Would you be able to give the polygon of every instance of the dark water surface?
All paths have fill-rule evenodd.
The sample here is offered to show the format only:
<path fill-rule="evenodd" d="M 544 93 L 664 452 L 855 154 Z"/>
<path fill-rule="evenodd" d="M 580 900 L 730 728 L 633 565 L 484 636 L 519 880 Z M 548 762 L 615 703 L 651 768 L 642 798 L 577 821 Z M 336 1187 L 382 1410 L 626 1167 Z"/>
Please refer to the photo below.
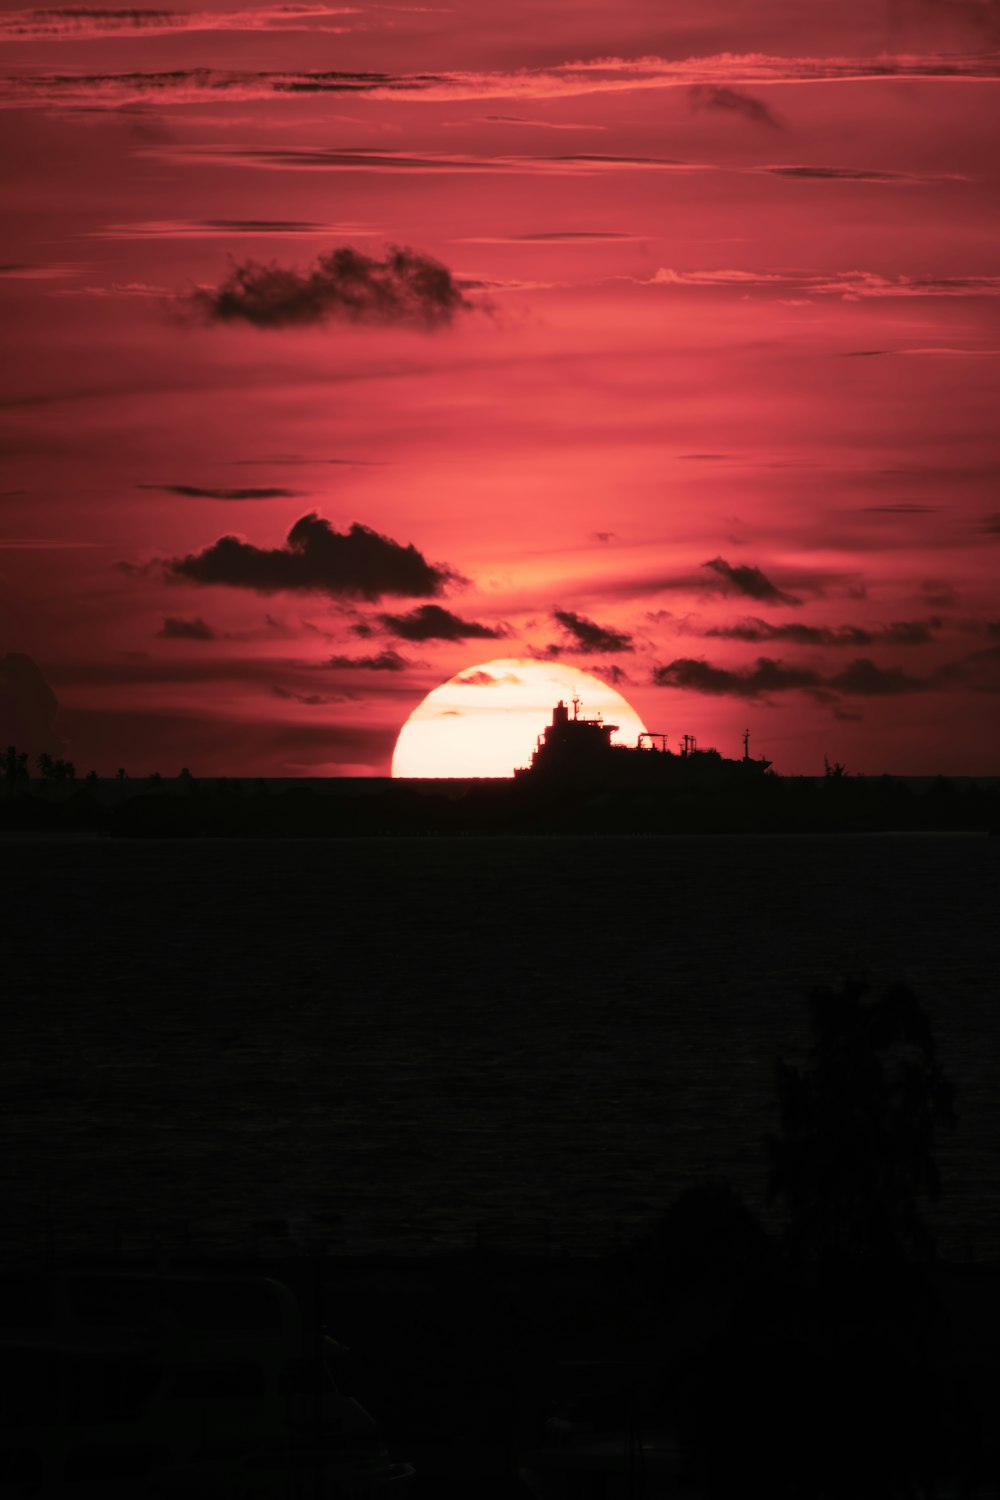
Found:
<path fill-rule="evenodd" d="M 109 1247 L 116 1223 L 129 1232 L 161 1225 L 168 1245 L 186 1220 L 198 1246 L 247 1244 L 252 1221 L 284 1217 L 301 1242 L 320 1235 L 332 1249 L 418 1251 L 470 1244 L 478 1220 L 514 1228 L 547 1219 L 567 1249 L 601 1251 L 617 1222 L 628 1235 L 700 1174 L 728 1175 L 756 1206 L 763 1201 L 762 1135 L 774 1124 L 772 1081 L 776 1054 L 802 1055 L 809 987 L 863 969 L 875 983 L 908 979 L 932 1017 L 946 1071 L 959 1085 L 960 1128 L 939 1152 L 947 1196 L 935 1217 L 944 1250 L 1000 1260 L 1000 921 L 1000 839 L 912 835 L 891 837 L 553 838 L 138 842 L 14 839 L 3 842 L 5 954 L 0 1010 L 0 1167 L 5 1254 L 37 1244 L 46 1212 L 58 1247 Z"/>

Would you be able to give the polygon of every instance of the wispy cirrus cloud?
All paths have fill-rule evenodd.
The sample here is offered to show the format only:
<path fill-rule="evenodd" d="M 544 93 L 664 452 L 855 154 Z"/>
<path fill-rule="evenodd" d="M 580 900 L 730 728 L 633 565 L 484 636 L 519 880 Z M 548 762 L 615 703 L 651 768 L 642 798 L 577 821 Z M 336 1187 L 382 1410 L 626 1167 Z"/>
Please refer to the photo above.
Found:
<path fill-rule="evenodd" d="M 9 73 L 0 78 L 0 103 L 29 106 L 82 104 L 113 108 L 154 99 L 163 105 L 262 99 L 325 94 L 431 101 L 495 99 L 549 100 L 590 94 L 698 86 L 738 89 L 769 84 L 887 83 L 916 80 L 980 81 L 1000 79 L 1000 55 L 994 52 L 946 53 L 942 52 L 853 57 L 783 57 L 761 54 L 719 54 L 685 59 L 613 57 L 516 70 L 461 70 L 416 74 L 338 70 L 317 71 L 208 69 L 110 73 Z"/>
<path fill-rule="evenodd" d="M 871 271 L 851 270 L 835 273 L 807 270 L 680 270 L 660 268 L 642 284 L 670 288 L 704 288 L 744 292 L 751 289 L 787 297 L 793 295 L 800 297 L 837 297 L 847 301 L 886 298 L 995 298 L 1000 296 L 1000 275 L 961 275 L 934 277 L 893 276 Z M 890 352 L 883 350 L 852 351 L 869 356 Z"/>
<path fill-rule="evenodd" d="M 151 36 L 190 32 L 273 32 L 306 30 L 338 34 L 351 29 L 345 18 L 364 14 L 359 6 L 332 7 L 320 4 L 291 3 L 230 10 L 179 10 L 147 7 L 59 6 L 19 9 L 0 15 L 0 38 L 6 41 L 81 40 L 142 35 Z"/>
<path fill-rule="evenodd" d="M 244 219 L 217 219 L 200 221 L 170 220 L 153 220 L 111 224 L 88 233 L 87 238 L 122 240 L 268 238 L 296 238 L 370 237 L 378 231 L 356 224 L 294 220 Z"/>

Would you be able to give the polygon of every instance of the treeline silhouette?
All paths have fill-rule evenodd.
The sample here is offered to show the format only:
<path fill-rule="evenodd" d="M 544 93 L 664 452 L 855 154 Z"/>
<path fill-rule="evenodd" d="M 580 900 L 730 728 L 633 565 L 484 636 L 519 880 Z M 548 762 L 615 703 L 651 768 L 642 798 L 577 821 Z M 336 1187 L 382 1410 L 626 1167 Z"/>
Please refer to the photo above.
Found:
<path fill-rule="evenodd" d="M 91 830 L 121 837 L 254 836 L 326 837 L 397 834 L 584 833 L 791 833 L 937 831 L 1000 832 L 1000 784 L 938 778 L 921 783 L 898 778 L 850 776 L 837 764 L 822 778 L 768 776 L 701 786 L 633 788 L 569 787 L 533 780 L 437 782 L 341 780 L 324 787 L 232 778 L 198 779 L 185 769 L 174 779 L 159 774 L 130 778 L 124 768 L 103 782 L 92 772 L 78 781 L 72 762 L 40 756 L 38 777 L 30 777 L 26 755 L 12 746 L 0 755 L 0 829 L 24 831 Z"/>

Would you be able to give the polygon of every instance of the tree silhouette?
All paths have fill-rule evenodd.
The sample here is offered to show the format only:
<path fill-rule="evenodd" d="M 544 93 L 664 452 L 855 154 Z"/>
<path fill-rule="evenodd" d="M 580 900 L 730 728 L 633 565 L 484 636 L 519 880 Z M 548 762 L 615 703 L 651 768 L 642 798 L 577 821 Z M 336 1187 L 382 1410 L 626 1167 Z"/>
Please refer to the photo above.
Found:
<path fill-rule="evenodd" d="M 76 774 L 75 765 L 70 761 L 53 757 L 46 752 L 42 752 L 37 758 L 37 764 L 43 778 L 49 780 L 75 780 Z"/>
<path fill-rule="evenodd" d="M 29 779 L 28 756 L 27 751 L 18 751 L 15 745 L 11 744 L 0 754 L 0 768 L 9 796 L 13 793 L 18 783 Z"/>
<path fill-rule="evenodd" d="M 779 1060 L 776 1080 L 782 1133 L 766 1139 L 771 1168 L 768 1199 L 782 1198 L 788 1215 L 787 1245 L 798 1263 L 894 1261 L 922 1262 L 929 1257 L 933 1242 L 920 1214 L 919 1199 L 937 1200 L 941 1185 L 932 1152 L 938 1128 L 955 1126 L 955 1090 L 941 1072 L 928 1019 L 910 989 L 902 983 L 891 985 L 878 1000 L 868 1000 L 866 981 L 850 977 L 839 990 L 817 988 L 810 997 L 812 1045 L 809 1067 L 801 1070 Z"/>

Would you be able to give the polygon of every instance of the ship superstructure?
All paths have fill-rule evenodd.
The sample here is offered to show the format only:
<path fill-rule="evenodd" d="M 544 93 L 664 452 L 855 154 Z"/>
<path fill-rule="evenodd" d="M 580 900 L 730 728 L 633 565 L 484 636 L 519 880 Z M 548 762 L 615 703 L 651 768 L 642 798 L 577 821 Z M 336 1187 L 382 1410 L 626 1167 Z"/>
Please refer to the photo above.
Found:
<path fill-rule="evenodd" d="M 701 749 L 693 735 L 682 735 L 677 750 L 670 749 L 666 732 L 644 731 L 634 746 L 613 744 L 611 738 L 619 726 L 605 721 L 602 716 L 588 717 L 583 714 L 581 700 L 575 696 L 571 709 L 562 699 L 556 704 L 550 724 L 538 736 L 529 766 L 515 771 L 515 777 L 612 787 L 658 785 L 674 781 L 691 784 L 765 775 L 772 763 L 764 758 L 751 758 L 749 751 L 749 729 L 743 733 L 743 759 L 727 759 L 715 748 Z"/>

